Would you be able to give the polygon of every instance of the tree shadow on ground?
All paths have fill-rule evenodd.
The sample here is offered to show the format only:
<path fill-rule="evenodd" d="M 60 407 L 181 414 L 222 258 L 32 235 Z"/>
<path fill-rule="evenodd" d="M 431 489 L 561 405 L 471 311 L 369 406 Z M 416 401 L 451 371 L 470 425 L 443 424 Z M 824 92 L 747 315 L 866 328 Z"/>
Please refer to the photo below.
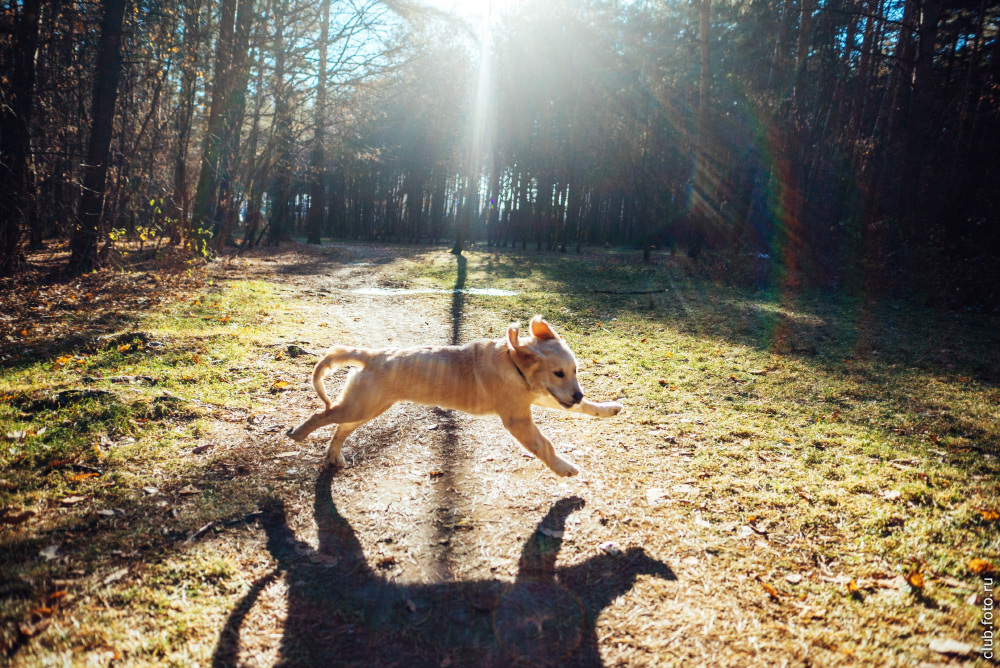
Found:
<path fill-rule="evenodd" d="M 448 659 L 454 665 L 509 666 L 513 660 L 539 665 L 602 666 L 595 629 L 598 616 L 617 597 L 630 590 L 639 574 L 677 580 L 670 567 L 635 547 L 617 555 L 600 554 L 564 568 L 555 566 L 567 517 L 585 504 L 577 497 L 562 498 L 553 505 L 524 544 L 515 581 L 488 580 L 448 581 L 432 584 L 398 584 L 369 564 L 355 531 L 334 505 L 330 488 L 332 474 L 325 470 L 315 481 L 314 519 L 319 531 L 318 550 L 299 540 L 289 527 L 282 502 L 275 502 L 266 510 L 263 522 L 269 551 L 278 564 L 275 571 L 257 580 L 231 613 L 221 633 L 213 657 L 213 667 L 234 666 L 240 664 L 240 642 L 246 620 L 264 589 L 281 576 L 287 588 L 287 614 L 278 652 L 279 666 L 439 666 Z"/>

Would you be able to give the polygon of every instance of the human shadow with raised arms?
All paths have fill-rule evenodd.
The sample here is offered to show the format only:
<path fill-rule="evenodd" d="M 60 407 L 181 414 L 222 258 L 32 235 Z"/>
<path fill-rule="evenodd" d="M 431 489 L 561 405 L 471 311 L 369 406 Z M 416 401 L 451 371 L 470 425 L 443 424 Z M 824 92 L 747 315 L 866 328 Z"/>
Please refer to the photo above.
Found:
<path fill-rule="evenodd" d="M 369 565 L 355 531 L 334 505 L 330 489 L 331 473 L 326 470 L 317 477 L 314 516 L 320 536 L 315 553 L 288 526 L 284 505 L 278 501 L 266 510 L 262 522 L 267 535 L 267 547 L 278 564 L 276 570 L 257 580 L 231 613 L 214 649 L 213 666 L 239 666 L 242 629 L 262 591 L 282 575 L 287 589 L 287 616 L 279 643 L 277 666 L 422 666 L 465 665 L 509 667 L 514 660 L 539 665 L 602 666 L 594 627 L 601 610 L 631 588 L 640 574 L 676 580 L 669 566 L 646 555 L 640 547 L 614 555 L 600 553 L 577 564 L 556 568 L 567 516 L 585 504 L 579 497 L 562 498 L 553 505 L 524 544 L 514 583 L 493 579 L 402 585 L 385 578 Z"/>

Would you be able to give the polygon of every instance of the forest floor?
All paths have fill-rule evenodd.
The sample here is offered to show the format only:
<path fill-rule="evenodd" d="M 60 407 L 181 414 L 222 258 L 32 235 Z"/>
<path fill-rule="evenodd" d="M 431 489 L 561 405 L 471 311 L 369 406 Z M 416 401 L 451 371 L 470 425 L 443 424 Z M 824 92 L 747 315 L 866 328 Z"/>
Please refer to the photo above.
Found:
<path fill-rule="evenodd" d="M 904 303 L 749 291 L 703 280 L 684 259 L 658 255 L 646 266 L 634 252 L 603 251 L 582 255 L 469 251 L 461 262 L 441 248 L 331 244 L 316 248 L 292 244 L 176 274 L 138 265 L 63 282 L 23 282 L 0 296 L 0 654 L 11 665 L 210 665 L 505 666 L 511 665 L 628 666 L 982 665 L 983 602 L 1000 554 L 1000 354 L 995 317 L 934 311 Z M 538 409 L 536 423 L 583 473 L 558 479 L 506 435 L 498 419 L 401 404 L 355 432 L 345 451 L 349 468 L 332 474 L 322 469 L 326 430 L 297 445 L 283 434 L 319 406 L 308 375 L 318 356 L 331 343 L 376 347 L 499 338 L 510 321 L 542 313 L 576 351 L 587 396 L 626 405 L 617 418 L 597 419 Z M 339 371 L 326 379 L 333 391 L 344 378 Z"/>

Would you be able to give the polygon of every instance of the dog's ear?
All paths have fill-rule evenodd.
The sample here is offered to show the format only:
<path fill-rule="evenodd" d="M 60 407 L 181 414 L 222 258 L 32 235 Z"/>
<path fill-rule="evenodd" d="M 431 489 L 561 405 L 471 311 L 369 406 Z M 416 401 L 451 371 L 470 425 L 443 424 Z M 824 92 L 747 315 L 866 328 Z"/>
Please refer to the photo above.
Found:
<path fill-rule="evenodd" d="M 507 343 L 509 349 L 515 352 L 519 352 L 524 347 L 519 344 L 519 334 L 520 322 L 510 323 L 507 332 Z"/>
<path fill-rule="evenodd" d="M 533 337 L 539 340 L 559 339 L 559 337 L 552 327 L 543 319 L 541 315 L 535 315 L 530 322 L 530 330 Z"/>

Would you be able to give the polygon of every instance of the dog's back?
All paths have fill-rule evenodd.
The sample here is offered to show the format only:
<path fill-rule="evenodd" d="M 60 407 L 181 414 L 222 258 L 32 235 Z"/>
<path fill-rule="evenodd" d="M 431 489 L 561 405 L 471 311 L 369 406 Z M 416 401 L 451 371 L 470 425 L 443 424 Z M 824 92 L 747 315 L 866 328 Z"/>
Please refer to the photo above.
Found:
<path fill-rule="evenodd" d="M 501 340 L 479 340 L 460 346 L 425 346 L 421 347 L 359 351 L 353 353 L 355 357 L 365 356 L 362 369 L 350 381 L 352 394 L 359 390 L 377 395 L 375 402 L 379 404 L 405 401 L 459 410 L 475 414 L 496 413 L 498 401 L 511 401 L 506 388 L 510 381 L 510 370 L 504 359 L 507 355 L 506 344 Z"/>

